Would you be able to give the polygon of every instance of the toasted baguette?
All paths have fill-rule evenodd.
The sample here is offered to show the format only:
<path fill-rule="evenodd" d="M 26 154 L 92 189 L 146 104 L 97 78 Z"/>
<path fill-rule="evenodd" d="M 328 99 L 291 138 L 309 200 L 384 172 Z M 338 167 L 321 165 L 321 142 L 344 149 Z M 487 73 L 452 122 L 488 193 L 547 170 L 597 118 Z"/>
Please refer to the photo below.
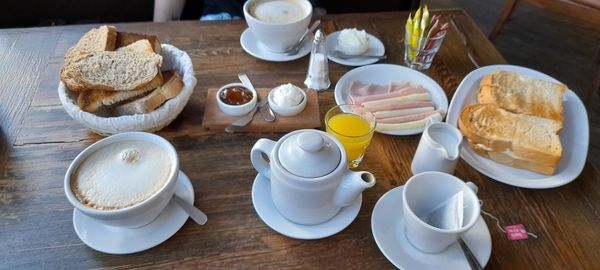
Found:
<path fill-rule="evenodd" d="M 532 115 L 552 119 L 558 121 L 562 124 L 563 118 L 563 104 L 562 100 L 567 88 L 564 84 L 550 82 L 530 77 L 524 76 L 518 73 L 506 71 L 496 71 L 485 76 L 480 83 L 480 89 L 477 98 L 477 103 L 488 104 L 495 104 L 506 110 L 511 112 Z"/>
<path fill-rule="evenodd" d="M 104 25 L 97 28 L 92 29 L 86 33 L 84 35 L 73 47 L 69 48 L 65 56 L 65 65 L 82 53 L 90 52 L 105 51 L 113 51 L 116 45 L 117 33 L 115 26 L 108 26 Z"/>
<path fill-rule="evenodd" d="M 82 55 L 72 61 L 69 65 L 64 67 L 61 78 L 70 91 L 78 91 L 91 90 L 126 91 L 148 89 L 153 89 L 163 84 L 162 77 L 160 74 L 160 68 L 162 61 L 162 57 L 156 53 L 112 51 L 105 51 L 101 52 L 93 52 Z"/>
<path fill-rule="evenodd" d="M 556 165 L 550 165 L 538 163 L 531 161 L 519 159 L 514 156 L 513 153 L 507 152 L 498 152 L 488 151 L 476 144 L 469 140 L 469 144 L 474 151 L 480 155 L 505 165 L 517 168 L 525 169 L 547 175 L 553 175 L 556 169 Z"/>
<path fill-rule="evenodd" d="M 154 52 L 158 54 L 162 54 L 162 51 L 160 41 L 157 36 L 153 35 L 147 35 L 135 33 L 117 32 L 116 39 L 116 48 L 123 47 L 133 43 L 139 40 L 145 39 L 149 41 L 152 46 Z"/>
<path fill-rule="evenodd" d="M 181 91 L 184 85 L 180 76 L 174 71 L 165 71 L 163 75 L 165 82 L 162 86 L 154 90 L 149 94 L 141 98 L 122 105 L 120 105 L 114 108 L 115 112 L 120 115 L 139 114 L 147 113 L 153 111 L 168 100 L 177 96 Z"/>
<path fill-rule="evenodd" d="M 148 40 L 146 39 L 142 39 L 137 41 L 126 46 L 117 48 L 116 51 L 135 52 L 143 52 L 152 53 L 154 52 L 152 46 Z"/>
<path fill-rule="evenodd" d="M 559 163 L 562 155 L 562 148 L 559 137 L 556 133 L 557 126 L 557 121 L 539 117 L 521 114 L 515 114 L 505 110 L 495 105 L 485 104 L 475 104 L 466 106 L 461 113 L 458 121 L 458 125 L 463 135 L 474 143 L 483 145 L 491 152 L 496 152 L 501 153 L 509 151 L 523 160 L 528 161 L 534 161 L 538 163 L 554 166 Z"/>

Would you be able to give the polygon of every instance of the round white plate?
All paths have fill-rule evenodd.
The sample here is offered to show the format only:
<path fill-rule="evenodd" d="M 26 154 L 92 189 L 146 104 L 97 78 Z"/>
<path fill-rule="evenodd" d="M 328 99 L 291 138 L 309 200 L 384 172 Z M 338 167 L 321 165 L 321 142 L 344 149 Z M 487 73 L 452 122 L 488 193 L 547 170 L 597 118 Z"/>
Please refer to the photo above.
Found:
<path fill-rule="evenodd" d="M 336 56 L 337 39 L 341 31 L 337 31 L 328 35 L 326 39 L 327 47 L 327 53 L 328 59 L 337 63 L 348 66 L 361 66 L 375 63 L 380 60 L 376 58 L 361 58 L 357 56 L 357 58 L 345 59 L 340 58 Z M 383 43 L 376 37 L 372 35 L 367 33 L 369 40 L 369 46 L 368 50 L 363 55 L 385 55 L 385 48 Z"/>
<path fill-rule="evenodd" d="M 587 112 L 584 105 L 573 91 L 568 89 L 563 99 L 563 128 L 559 134 L 563 150 L 563 155 L 554 175 L 550 176 L 533 172 L 528 170 L 515 168 L 501 164 L 478 155 L 466 142 L 462 147 L 461 156 L 466 162 L 480 172 L 498 181 L 514 186 L 528 188 L 551 188 L 567 184 L 576 178 L 582 171 L 586 160 L 589 142 L 589 128 Z M 527 68 L 509 65 L 493 65 L 480 68 L 473 71 L 464 78 L 455 93 L 449 108 L 446 121 L 452 125 L 457 126 L 457 122 L 463 107 L 467 105 L 476 103 L 476 97 L 482 77 L 494 71 L 503 70 L 517 72 L 523 75 L 545 80 L 557 82 L 557 80 L 543 73 Z"/>
<path fill-rule="evenodd" d="M 126 228 L 109 226 L 105 225 L 75 209 L 73 213 L 73 222 L 75 231 L 79 238 L 88 246 L 98 251 L 111 254 L 128 254 L 146 250 L 158 245 L 165 241 L 177 232 L 184 224 L 188 218 L 188 214 L 173 201 L 171 201 L 157 218 L 149 224 L 139 228 Z M 180 170 L 175 192 L 187 202 L 193 204 L 194 200 L 194 192 L 193 187 L 188 177 Z"/>
<path fill-rule="evenodd" d="M 424 270 L 431 269 L 471 269 L 458 243 L 453 244 L 440 253 L 432 254 L 422 252 L 412 246 L 408 241 L 406 237 L 406 227 L 403 219 L 402 202 L 402 194 L 403 186 L 399 186 L 389 191 L 381 197 L 374 207 L 371 220 L 372 233 L 379 248 L 384 255 L 392 264 L 398 268 L 407 270 L 414 269 Z M 492 247 L 491 237 L 487 225 L 481 216 L 472 228 L 463 235 L 463 239 L 473 252 L 475 256 L 482 266 L 486 265 L 490 258 Z"/>
<path fill-rule="evenodd" d="M 292 238 L 301 239 L 318 239 L 327 237 L 335 234 L 341 231 L 351 224 L 358 214 L 362 201 L 362 195 L 359 196 L 351 205 L 341 209 L 339 213 L 331 219 L 323 223 L 316 225 L 302 225 L 292 222 L 281 215 L 276 208 L 272 200 L 270 183 L 268 179 L 260 174 L 258 174 L 254 181 L 252 189 L 252 199 L 255 210 L 261 219 L 271 228 L 279 233 Z"/>
<path fill-rule="evenodd" d="M 284 53 L 276 53 L 269 50 L 262 44 L 258 41 L 249 28 L 246 28 L 241 35 L 240 40 L 241 45 L 244 50 L 249 54 L 256 58 L 268 61 L 277 62 L 282 62 L 295 60 L 301 58 L 305 56 L 311 52 L 313 35 L 309 34 L 307 38 L 304 41 L 301 47 L 297 53 L 293 55 L 287 55 Z"/>
<path fill-rule="evenodd" d="M 448 102 L 445 91 L 430 77 L 422 73 L 400 65 L 384 64 L 375 64 L 356 68 L 344 74 L 336 84 L 334 94 L 337 105 L 346 104 L 350 104 L 350 84 L 354 81 L 360 81 L 364 83 L 387 84 L 391 81 L 407 81 L 413 84 L 417 84 L 422 86 L 429 91 L 436 110 L 448 111 Z M 399 131 L 386 131 L 381 133 L 391 135 L 412 135 L 422 133 L 424 128 Z"/>

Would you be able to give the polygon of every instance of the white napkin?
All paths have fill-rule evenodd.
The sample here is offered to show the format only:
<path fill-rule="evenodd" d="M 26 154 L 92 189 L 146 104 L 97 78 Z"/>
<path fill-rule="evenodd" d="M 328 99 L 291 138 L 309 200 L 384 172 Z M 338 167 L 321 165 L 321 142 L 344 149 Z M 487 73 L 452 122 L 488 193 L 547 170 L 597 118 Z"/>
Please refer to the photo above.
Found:
<path fill-rule="evenodd" d="M 430 225 L 442 229 L 457 229 L 462 228 L 463 224 L 464 213 L 463 208 L 464 206 L 463 191 L 459 191 L 448 199 L 440 204 L 432 210 L 425 217 L 424 221 Z"/>

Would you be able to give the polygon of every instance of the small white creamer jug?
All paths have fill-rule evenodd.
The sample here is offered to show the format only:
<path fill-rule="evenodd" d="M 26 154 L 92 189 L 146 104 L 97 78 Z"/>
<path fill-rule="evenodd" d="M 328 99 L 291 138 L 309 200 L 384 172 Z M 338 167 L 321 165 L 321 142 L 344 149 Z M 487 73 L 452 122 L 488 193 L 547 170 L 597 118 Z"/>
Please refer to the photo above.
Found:
<path fill-rule="evenodd" d="M 455 127 L 447 123 L 437 121 L 437 120 L 430 119 L 427 123 L 412 161 L 411 168 L 413 174 L 416 174 L 427 171 L 438 171 L 453 174 L 460 155 L 460 148 L 463 140 L 461 132 Z"/>

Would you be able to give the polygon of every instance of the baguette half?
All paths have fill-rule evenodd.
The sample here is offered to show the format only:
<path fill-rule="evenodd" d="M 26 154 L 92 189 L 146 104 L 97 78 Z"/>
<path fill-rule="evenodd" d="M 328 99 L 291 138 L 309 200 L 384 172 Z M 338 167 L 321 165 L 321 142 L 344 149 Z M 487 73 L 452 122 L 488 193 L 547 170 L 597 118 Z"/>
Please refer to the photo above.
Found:
<path fill-rule="evenodd" d="M 475 152 L 482 156 L 502 164 L 513 167 L 517 168 L 524 169 L 548 175 L 553 175 L 556 169 L 556 165 L 549 165 L 545 164 L 537 163 L 533 161 L 523 160 L 515 157 L 513 153 L 509 152 L 498 152 L 488 151 L 479 145 L 472 142 L 473 141 L 468 140 L 471 147 Z"/>

